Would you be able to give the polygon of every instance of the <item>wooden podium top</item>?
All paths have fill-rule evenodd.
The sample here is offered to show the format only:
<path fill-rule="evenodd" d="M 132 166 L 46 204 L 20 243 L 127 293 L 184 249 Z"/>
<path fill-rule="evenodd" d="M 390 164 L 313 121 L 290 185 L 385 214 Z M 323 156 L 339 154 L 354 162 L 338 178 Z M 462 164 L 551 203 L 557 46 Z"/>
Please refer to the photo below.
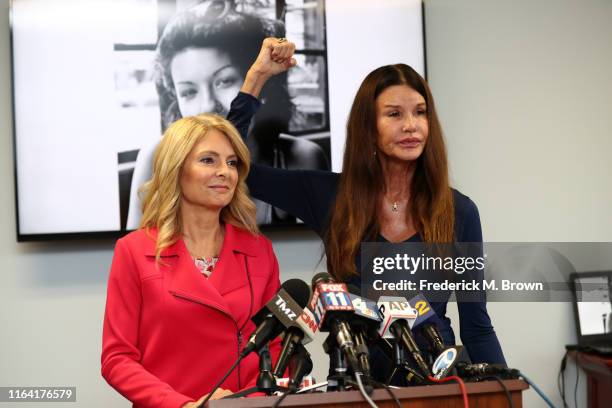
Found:
<path fill-rule="evenodd" d="M 461 391 L 457 383 L 451 383 L 426 386 L 418 386 L 395 389 L 393 391 L 397 398 L 411 408 L 440 407 L 463 407 Z M 316 393 L 292 395 L 282 400 L 281 407 L 302 408 L 324 407 L 328 408 L 343 407 L 370 407 L 358 391 L 346 391 L 342 392 Z M 469 401 L 480 408 L 491 407 L 495 408 L 508 406 L 507 398 L 500 384 L 495 381 L 485 381 L 474 383 L 466 383 Z M 256 408 L 271 407 L 278 397 L 257 397 L 237 399 L 215 400 L 208 403 L 209 408 Z M 529 387 L 523 380 L 505 380 L 504 383 L 510 391 L 515 407 L 521 407 L 521 392 Z M 385 389 L 375 389 L 371 397 L 380 408 L 389 407 L 398 407 L 394 401 Z"/>
<path fill-rule="evenodd" d="M 579 366 L 588 371 L 596 372 L 603 375 L 612 376 L 612 357 L 608 356 L 601 356 L 597 354 L 592 353 L 588 353 L 577 351 L 569 351 L 567 354 L 575 358 Z"/>

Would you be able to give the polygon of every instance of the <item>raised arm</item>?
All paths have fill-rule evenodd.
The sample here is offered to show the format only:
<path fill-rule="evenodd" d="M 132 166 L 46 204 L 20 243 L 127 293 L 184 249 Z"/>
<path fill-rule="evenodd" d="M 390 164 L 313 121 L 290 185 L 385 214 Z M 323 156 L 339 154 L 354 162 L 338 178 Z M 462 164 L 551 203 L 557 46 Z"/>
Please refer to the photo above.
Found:
<path fill-rule="evenodd" d="M 248 71 L 240 91 L 251 95 L 257 98 L 268 79 L 287 70 L 296 65 L 296 60 L 292 57 L 295 50 L 295 45 L 291 42 L 283 38 L 280 39 L 271 37 L 264 40 L 258 56 Z"/>
<path fill-rule="evenodd" d="M 327 214 L 335 196 L 335 192 L 338 175 L 327 171 L 307 170 L 289 170 L 264 166 L 253 163 L 249 177 L 247 181 L 251 194 L 256 198 L 288 212 L 302 221 L 321 235 L 327 218 Z M 238 130 L 246 142 L 251 121 L 261 105 L 257 98 L 268 79 L 275 75 L 285 71 L 296 64 L 292 57 L 295 46 L 291 42 L 274 38 L 267 38 L 263 43 L 260 53 L 246 75 L 245 81 L 238 96 L 233 100 L 227 118 Z"/>
<path fill-rule="evenodd" d="M 259 109 L 261 105 L 258 98 L 266 82 L 272 77 L 287 70 L 296 65 L 296 60 L 292 58 L 295 47 L 293 43 L 284 39 L 270 38 L 266 38 L 263 42 L 259 53 L 256 59 L 246 74 L 244 82 L 237 97 L 233 100 L 227 118 L 237 129 L 246 143 L 249 128 L 252 118 Z"/>

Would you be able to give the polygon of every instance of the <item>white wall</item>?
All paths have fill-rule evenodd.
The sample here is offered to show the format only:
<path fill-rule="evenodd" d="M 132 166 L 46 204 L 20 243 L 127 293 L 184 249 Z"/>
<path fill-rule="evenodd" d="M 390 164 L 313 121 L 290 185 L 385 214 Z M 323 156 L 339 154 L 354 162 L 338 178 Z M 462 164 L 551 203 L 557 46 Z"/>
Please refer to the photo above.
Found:
<path fill-rule="evenodd" d="M 426 0 L 426 20 L 428 73 L 448 141 L 454 183 L 479 205 L 486 241 L 612 241 L 612 216 L 606 211 L 612 207 L 612 163 L 607 159 L 612 151 L 612 79 L 607 75 L 612 65 L 612 25 L 612 3 L 602 0 L 576 1 L 488 1 Z M 0 303 L 0 385 L 77 385 L 78 406 L 99 407 L 130 405 L 105 384 L 99 373 L 100 340 L 106 277 L 112 254 L 113 242 L 15 243 L 15 230 L 9 54 L 8 0 L 0 1 L 0 193 L 0 269 L 2 276 Z M 570 304 L 490 304 L 489 309 L 509 364 L 526 372 L 559 404 L 556 388 L 556 376 L 564 344 L 575 341 Z M 285 279 L 292 277 L 310 278 L 320 255 L 320 243 L 311 232 L 279 232 L 271 234 Z M 326 359 L 318 347 L 309 347 L 315 352 L 318 377 L 324 377 Z M 544 406 L 532 390 L 525 395 L 526 407 Z M 602 259 L 585 259 L 577 267 L 589 269 L 602 266 Z M 584 389 L 580 386 L 579 406 L 585 406 Z M 567 380 L 572 390 L 574 378 L 572 373 Z"/>
<path fill-rule="evenodd" d="M 612 63 L 612 3 L 607 1 L 549 0 L 530 1 L 526 0 L 426 0 L 426 31 L 428 76 L 445 129 L 454 183 L 479 205 L 485 241 L 527 242 L 532 241 L 612 241 L 612 160 L 612 79 L 610 75 Z M 571 303 L 489 303 L 489 310 L 509 365 L 520 369 L 540 386 L 561 407 L 556 385 L 557 374 L 565 344 L 576 342 Z M 610 258 L 603 254 L 597 257 L 571 259 L 580 270 L 612 269 Z M 545 406 L 534 391 L 529 391 L 525 397 L 526 407 Z M 579 406 L 587 406 L 584 391 L 585 377 L 581 376 Z M 575 372 L 567 376 L 572 407 Z"/>

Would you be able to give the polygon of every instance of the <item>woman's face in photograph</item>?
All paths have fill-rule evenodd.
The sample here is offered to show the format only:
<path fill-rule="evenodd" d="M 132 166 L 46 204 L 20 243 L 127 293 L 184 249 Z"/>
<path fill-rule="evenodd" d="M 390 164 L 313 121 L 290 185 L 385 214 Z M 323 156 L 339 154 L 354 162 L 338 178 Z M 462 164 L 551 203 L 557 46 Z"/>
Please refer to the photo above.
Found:
<path fill-rule="evenodd" d="M 232 200 L 238 181 L 238 159 L 230 142 L 225 134 L 213 128 L 193 148 L 185 160 L 180 177 L 180 186 L 182 194 L 182 199 L 190 204 L 211 209 L 219 209 L 228 205 Z"/>
<path fill-rule="evenodd" d="M 231 102 L 237 94 L 243 82 L 242 76 L 238 68 L 232 64 L 228 54 L 215 48 L 188 48 L 176 54 L 172 60 L 170 68 L 180 111 L 182 117 L 191 116 L 203 113 L 216 113 L 224 116 L 228 113 Z"/>
<path fill-rule="evenodd" d="M 376 99 L 377 125 L 378 134 L 377 147 L 388 158 L 404 161 L 414 161 L 422 154 L 427 140 L 429 131 L 426 102 L 423 96 L 407 85 L 395 85 L 385 89 Z"/>

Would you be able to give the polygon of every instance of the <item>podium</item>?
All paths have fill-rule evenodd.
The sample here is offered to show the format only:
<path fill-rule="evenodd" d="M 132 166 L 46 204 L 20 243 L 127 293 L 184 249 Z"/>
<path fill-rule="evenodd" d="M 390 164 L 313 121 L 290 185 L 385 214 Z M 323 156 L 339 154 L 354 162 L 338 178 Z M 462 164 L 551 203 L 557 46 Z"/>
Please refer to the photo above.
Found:
<path fill-rule="evenodd" d="M 576 351 L 570 351 L 568 354 L 576 359 L 577 365 L 587 373 L 587 382 L 588 408 L 609 407 L 612 400 L 612 358 L 600 356 L 599 355 Z"/>
<path fill-rule="evenodd" d="M 416 386 L 397 389 L 392 389 L 395 395 L 403 405 L 412 408 L 463 408 L 463 400 L 459 386 L 454 383 L 426 386 Z M 280 407 L 303 408 L 323 407 L 328 408 L 370 408 L 359 391 L 345 391 L 343 392 L 315 393 L 308 394 L 290 395 L 282 401 Z M 509 406 L 505 392 L 499 383 L 495 381 L 483 381 L 485 382 L 466 383 L 469 402 L 471 407 L 486 408 L 503 408 Z M 207 407 L 212 408 L 256 408 L 271 407 L 279 397 L 257 397 L 253 398 L 231 399 L 209 401 Z M 522 408 L 522 391 L 528 388 L 527 383 L 522 380 L 505 380 L 504 383 L 510 392 L 515 408 Z M 385 389 L 375 389 L 371 397 L 380 408 L 397 408 L 397 404 Z"/>

